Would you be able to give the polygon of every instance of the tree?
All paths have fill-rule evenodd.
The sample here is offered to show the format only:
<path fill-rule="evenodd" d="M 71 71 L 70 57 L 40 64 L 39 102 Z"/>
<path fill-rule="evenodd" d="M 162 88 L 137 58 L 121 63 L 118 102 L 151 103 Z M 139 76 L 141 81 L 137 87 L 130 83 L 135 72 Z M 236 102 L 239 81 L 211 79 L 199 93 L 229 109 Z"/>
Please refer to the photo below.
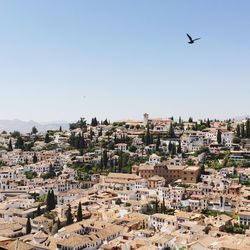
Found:
<path fill-rule="evenodd" d="M 210 127 L 210 122 L 209 117 L 206 122 L 206 125 L 209 129 Z"/>
<path fill-rule="evenodd" d="M 122 172 L 123 164 L 124 164 L 123 161 L 123 153 L 121 150 L 119 153 L 118 163 L 118 167 L 120 174 Z"/>
<path fill-rule="evenodd" d="M 108 157 L 106 149 L 105 151 L 104 149 L 102 159 L 104 168 L 106 169 L 108 164 Z"/>
<path fill-rule="evenodd" d="M 51 210 L 55 209 L 56 205 L 56 201 L 53 189 L 52 188 L 51 195 L 51 201 L 52 207 L 51 205 L 52 209 Z"/>
<path fill-rule="evenodd" d="M 21 136 L 20 132 L 19 131 L 15 131 L 11 133 L 11 135 L 13 138 L 17 138 Z"/>
<path fill-rule="evenodd" d="M 37 173 L 30 170 L 30 171 L 25 172 L 26 178 L 28 179 L 32 179 L 36 177 L 37 177 Z"/>
<path fill-rule="evenodd" d="M 60 132 L 62 132 L 62 126 L 60 126 L 59 129 Z"/>
<path fill-rule="evenodd" d="M 244 138 L 245 138 L 245 125 L 243 122 L 241 125 L 241 137 Z"/>
<path fill-rule="evenodd" d="M 180 116 L 179 118 L 179 121 L 178 122 L 180 126 L 182 124 L 182 120 Z"/>
<path fill-rule="evenodd" d="M 47 195 L 46 204 L 46 209 L 49 211 L 53 210 L 53 208 L 54 210 L 56 205 L 55 200 L 54 192 L 53 190 L 49 190 Z"/>
<path fill-rule="evenodd" d="M 193 118 L 191 116 L 188 120 L 189 123 L 192 123 L 193 122 Z"/>
<path fill-rule="evenodd" d="M 12 140 L 10 138 L 8 145 L 8 151 L 13 151 Z"/>
<path fill-rule="evenodd" d="M 155 203 L 155 213 L 158 213 L 159 209 L 159 202 L 156 196 Z"/>
<path fill-rule="evenodd" d="M 83 220 L 82 207 L 81 202 L 79 202 L 78 207 L 77 216 L 77 220 L 78 222 Z"/>
<path fill-rule="evenodd" d="M 32 132 L 30 133 L 35 134 L 38 132 L 38 131 L 36 127 L 34 125 L 32 128 Z"/>
<path fill-rule="evenodd" d="M 93 118 L 92 118 L 91 122 L 91 126 L 94 127 L 96 127 L 98 124 L 98 122 L 96 118 L 97 117 Z"/>
<path fill-rule="evenodd" d="M 160 139 L 160 135 L 158 134 L 156 145 L 156 151 L 159 151 L 159 148 L 161 143 Z"/>
<path fill-rule="evenodd" d="M 172 150 L 172 145 L 173 145 L 171 141 L 170 141 L 168 145 L 168 152 L 170 153 Z"/>
<path fill-rule="evenodd" d="M 250 119 L 247 119 L 246 124 L 246 138 L 250 138 Z"/>
<path fill-rule="evenodd" d="M 103 123 L 104 125 L 108 126 L 109 124 L 109 123 L 106 118 Z"/>
<path fill-rule="evenodd" d="M 46 209 L 49 211 L 51 211 L 51 206 L 52 208 L 51 201 L 51 191 L 49 190 L 47 195 L 46 202 Z"/>
<path fill-rule="evenodd" d="M 94 140 L 93 139 L 94 133 L 91 127 L 90 131 L 89 136 L 90 134 L 90 141 Z"/>
<path fill-rule="evenodd" d="M 236 135 L 239 139 L 241 136 L 241 129 L 239 124 L 237 124 L 236 131 Z"/>
<path fill-rule="evenodd" d="M 221 144 L 222 140 L 221 135 L 222 135 L 220 130 L 218 130 L 217 135 L 217 140 L 218 144 Z"/>
<path fill-rule="evenodd" d="M 115 202 L 116 205 L 121 205 L 122 203 L 121 199 L 119 197 Z"/>
<path fill-rule="evenodd" d="M 37 214 L 36 212 L 37 216 L 39 216 L 41 215 L 41 208 L 39 204 L 37 208 Z"/>
<path fill-rule="evenodd" d="M 165 200 L 163 196 L 163 201 L 161 205 L 161 213 L 165 214 L 166 212 Z"/>
<path fill-rule="evenodd" d="M 171 151 L 171 155 L 176 155 L 176 147 L 175 143 L 173 143 Z"/>
<path fill-rule="evenodd" d="M 45 141 L 44 139 L 45 143 L 49 143 L 51 141 L 50 137 L 48 133 L 46 133 L 45 137 Z"/>
<path fill-rule="evenodd" d="M 238 137 L 234 137 L 232 142 L 235 144 L 239 144 L 241 141 L 242 140 Z"/>
<path fill-rule="evenodd" d="M 179 141 L 177 149 L 177 153 L 180 154 L 182 153 L 181 142 L 182 141 Z"/>
<path fill-rule="evenodd" d="M 132 145 L 129 147 L 129 151 L 132 152 L 136 152 L 137 148 L 136 146 Z"/>
<path fill-rule="evenodd" d="M 171 122 L 168 134 L 169 138 L 175 138 L 175 134 L 174 129 L 172 124 Z"/>
<path fill-rule="evenodd" d="M 149 127 L 147 124 L 147 129 L 146 136 L 145 141 L 146 139 L 145 144 L 148 145 L 151 143 L 151 137 Z"/>
<path fill-rule="evenodd" d="M 29 216 L 26 223 L 26 234 L 30 234 L 32 230 L 30 218 Z"/>
<path fill-rule="evenodd" d="M 87 124 L 85 118 L 80 118 L 80 120 L 79 120 L 75 123 L 71 123 L 69 127 L 70 127 L 70 130 L 73 130 L 79 128 L 82 130 L 86 130 L 87 126 Z"/>
<path fill-rule="evenodd" d="M 227 130 L 229 131 L 233 130 L 232 129 L 230 122 L 228 122 L 227 125 Z"/>
<path fill-rule="evenodd" d="M 37 163 L 38 159 L 36 153 L 34 153 L 33 158 L 33 163 Z"/>
<path fill-rule="evenodd" d="M 17 139 L 15 146 L 15 148 L 20 149 L 22 149 L 23 151 L 24 147 L 24 142 L 21 136 L 20 135 Z"/>
<path fill-rule="evenodd" d="M 73 216 L 71 212 L 71 207 L 72 206 L 68 205 L 68 210 L 66 212 L 66 225 L 74 224 L 73 223 Z"/>

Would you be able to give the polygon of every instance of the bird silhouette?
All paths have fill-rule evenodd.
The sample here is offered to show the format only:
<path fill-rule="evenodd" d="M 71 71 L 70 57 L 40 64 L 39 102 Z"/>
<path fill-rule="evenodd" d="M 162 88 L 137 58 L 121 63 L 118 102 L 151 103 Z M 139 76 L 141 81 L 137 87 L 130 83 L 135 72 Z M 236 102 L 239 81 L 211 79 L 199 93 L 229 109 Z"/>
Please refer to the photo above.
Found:
<path fill-rule="evenodd" d="M 189 43 L 188 41 L 189 44 L 193 44 L 195 41 L 201 39 L 199 38 L 193 39 L 187 32 L 186 34 L 189 39 Z"/>

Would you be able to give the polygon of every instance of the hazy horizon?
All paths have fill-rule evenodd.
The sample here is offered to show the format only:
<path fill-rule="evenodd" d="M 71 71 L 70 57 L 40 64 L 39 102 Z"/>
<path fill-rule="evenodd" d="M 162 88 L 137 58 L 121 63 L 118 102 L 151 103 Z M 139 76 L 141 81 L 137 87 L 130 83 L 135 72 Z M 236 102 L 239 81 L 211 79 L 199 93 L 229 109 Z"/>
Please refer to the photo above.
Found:
<path fill-rule="evenodd" d="M 67 124 L 72 123 L 77 121 L 81 118 L 85 118 L 86 119 L 88 123 L 90 123 L 92 118 L 97 118 L 98 122 L 103 121 L 106 119 L 111 122 L 116 122 L 129 120 L 142 121 L 143 119 L 143 113 L 141 116 L 133 117 L 126 117 L 118 119 L 113 120 L 108 117 L 102 118 L 95 116 L 89 117 L 80 116 L 77 118 L 73 120 L 50 120 L 46 121 L 32 120 L 24 120 L 16 118 L 12 119 L 4 119 L 0 118 L 0 122 L 3 121 L 17 121 L 29 123 L 27 122 L 34 122 L 43 125 L 56 123 L 54 124 Z M 250 117 L 250 115 L 246 115 L 230 117 L 223 118 L 217 117 L 197 117 L 192 115 L 188 116 L 169 116 L 165 115 L 161 116 L 156 116 L 152 114 L 149 114 L 149 118 L 151 119 L 164 118 L 169 118 L 173 117 L 175 121 L 178 121 L 180 117 L 182 120 L 186 121 L 190 118 L 191 118 L 195 121 L 202 120 L 208 120 L 206 119 L 215 120 L 225 120 L 230 119 L 241 120 Z"/>
<path fill-rule="evenodd" d="M 216 0 L 201 2 L 196 0 L 184 1 L 151 1 L 147 0 L 107 1 L 31 1 L 15 1 L 0 1 L 0 26 L 1 30 L 0 49 L 0 65 L 1 69 L 0 80 L 1 91 L 0 106 L 0 119 L 18 119 L 26 121 L 32 120 L 40 122 L 57 121 L 75 121 L 80 117 L 116 120 L 127 119 L 142 119 L 143 113 L 147 112 L 152 117 L 184 117 L 222 119 L 249 115 L 250 97 L 250 77 L 249 73 L 250 63 L 250 38 L 249 29 L 250 17 L 248 12 L 250 5 L 248 1 Z M 186 32 L 202 39 L 191 45 L 187 44 Z"/>

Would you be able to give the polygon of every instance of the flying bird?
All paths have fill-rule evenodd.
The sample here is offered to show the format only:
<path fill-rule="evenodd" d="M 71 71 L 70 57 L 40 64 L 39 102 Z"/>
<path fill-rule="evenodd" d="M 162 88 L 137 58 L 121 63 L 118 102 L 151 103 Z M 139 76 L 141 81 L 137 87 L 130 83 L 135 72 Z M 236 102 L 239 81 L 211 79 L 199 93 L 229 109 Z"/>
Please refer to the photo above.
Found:
<path fill-rule="evenodd" d="M 189 43 L 188 41 L 189 44 L 193 44 L 195 41 L 200 39 L 201 38 L 197 38 L 193 39 L 187 32 L 186 34 L 189 39 Z"/>

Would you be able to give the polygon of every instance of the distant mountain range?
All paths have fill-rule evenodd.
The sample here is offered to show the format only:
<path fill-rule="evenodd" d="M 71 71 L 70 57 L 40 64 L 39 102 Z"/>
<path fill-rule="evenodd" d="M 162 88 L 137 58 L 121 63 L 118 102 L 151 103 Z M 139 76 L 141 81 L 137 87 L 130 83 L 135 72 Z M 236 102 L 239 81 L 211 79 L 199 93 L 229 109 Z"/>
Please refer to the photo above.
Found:
<path fill-rule="evenodd" d="M 13 132 L 15 130 L 19 131 L 23 133 L 31 132 L 32 127 L 34 127 L 35 126 L 39 132 L 45 132 L 48 130 L 52 130 L 59 129 L 61 125 L 62 129 L 68 129 L 69 127 L 69 123 L 66 121 L 58 121 L 45 123 L 41 123 L 33 121 L 24 121 L 16 119 L 13 120 L 0 120 L 0 132 L 5 131 L 9 132 Z"/>

